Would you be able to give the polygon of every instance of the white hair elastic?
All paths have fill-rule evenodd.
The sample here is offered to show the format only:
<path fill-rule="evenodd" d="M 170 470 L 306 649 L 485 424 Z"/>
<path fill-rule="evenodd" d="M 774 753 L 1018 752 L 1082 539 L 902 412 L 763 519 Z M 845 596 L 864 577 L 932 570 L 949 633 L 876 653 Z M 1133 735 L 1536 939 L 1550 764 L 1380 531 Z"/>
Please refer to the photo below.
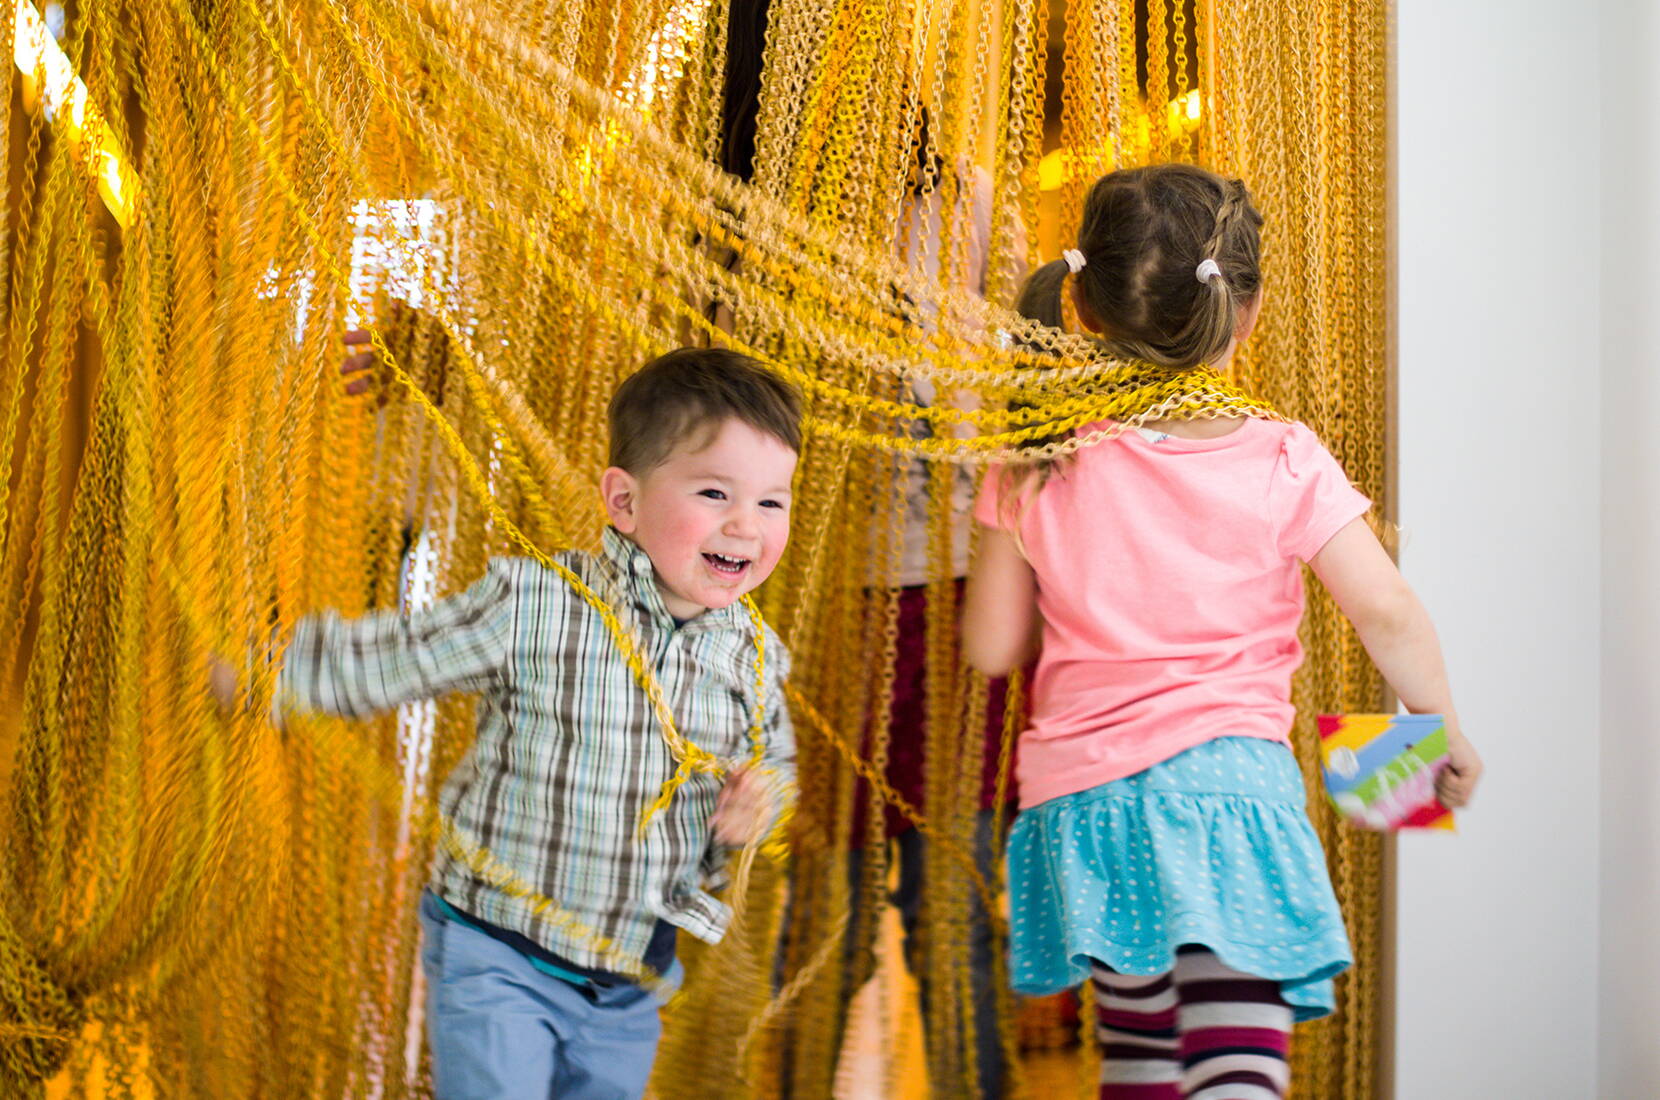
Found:
<path fill-rule="evenodd" d="M 1068 249 L 1062 252 L 1062 256 L 1072 274 L 1076 274 L 1086 266 L 1087 260 L 1084 254 L 1079 249 Z"/>
<path fill-rule="evenodd" d="M 1221 276 L 1221 269 L 1215 260 L 1207 257 L 1198 264 L 1196 270 L 1196 276 L 1199 282 L 1206 283 L 1213 277 Z"/>

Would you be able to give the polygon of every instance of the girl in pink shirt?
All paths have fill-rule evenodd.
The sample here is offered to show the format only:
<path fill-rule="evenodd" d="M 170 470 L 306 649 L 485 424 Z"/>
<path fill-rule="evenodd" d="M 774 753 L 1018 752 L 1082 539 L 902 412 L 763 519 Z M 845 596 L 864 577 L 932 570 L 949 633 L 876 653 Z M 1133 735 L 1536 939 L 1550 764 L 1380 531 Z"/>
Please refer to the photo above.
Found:
<path fill-rule="evenodd" d="M 1326 585 L 1408 710 L 1446 714 L 1453 759 L 1436 786 L 1449 808 L 1467 803 L 1482 766 L 1459 729 L 1436 636 L 1427 615 L 1364 520 L 1370 505 L 1306 426 L 1259 418 L 1150 420 L 1047 468 L 1009 466 L 988 476 L 975 514 L 984 527 L 964 606 L 964 653 L 982 672 L 1001 676 L 1041 647 L 1018 770 L 1022 809 L 1008 840 L 1013 985 L 1022 993 L 1052 993 L 1091 976 L 1099 1003 L 1102 1096 L 1131 1100 L 1257 1100 L 1285 1095 L 1290 1024 L 1332 1011 L 1332 979 L 1352 958 L 1289 741 L 1291 675 L 1303 657 L 1296 633 L 1303 612 L 1302 563 Z M 1241 183 L 1175 163 L 1113 173 L 1096 182 L 1087 199 L 1077 248 L 1034 273 L 1021 297 L 1021 312 L 1058 328 L 1062 289 L 1071 292 L 1080 322 L 1120 356 L 1174 372 L 1206 365 L 1221 372 L 1262 308 L 1258 215 Z"/>

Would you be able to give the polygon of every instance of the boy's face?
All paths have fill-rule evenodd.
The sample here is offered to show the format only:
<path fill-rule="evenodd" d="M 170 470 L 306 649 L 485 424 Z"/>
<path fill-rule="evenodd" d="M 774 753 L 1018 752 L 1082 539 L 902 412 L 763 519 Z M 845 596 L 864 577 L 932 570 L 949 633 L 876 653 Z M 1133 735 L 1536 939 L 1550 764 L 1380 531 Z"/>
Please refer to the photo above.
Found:
<path fill-rule="evenodd" d="M 798 457 L 784 442 L 735 418 L 727 418 L 712 435 L 701 431 L 673 450 L 663 462 L 640 477 L 613 466 L 602 475 L 601 488 L 610 522 L 649 554 L 667 611 L 676 619 L 687 620 L 707 610 L 727 606 L 759 585 L 775 568 L 788 539 L 792 480 Z"/>

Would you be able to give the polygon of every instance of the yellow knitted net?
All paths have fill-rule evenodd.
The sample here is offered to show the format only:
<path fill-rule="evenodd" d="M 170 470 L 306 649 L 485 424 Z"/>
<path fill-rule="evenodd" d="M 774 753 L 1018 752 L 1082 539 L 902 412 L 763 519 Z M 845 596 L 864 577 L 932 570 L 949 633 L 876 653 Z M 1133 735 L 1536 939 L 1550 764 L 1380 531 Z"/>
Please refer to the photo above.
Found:
<path fill-rule="evenodd" d="M 714 949 L 686 944 L 687 990 L 671 1008 L 652 1091 L 663 1097 L 830 1096 L 852 987 L 866 974 L 889 870 L 879 812 L 888 784 L 889 716 L 899 635 L 897 577 L 919 530 L 928 579 L 925 790 L 908 812 L 930 838 L 915 971 L 930 987 L 926 1077 L 935 1096 L 972 1095 L 978 1069 L 966 951 L 971 898 L 997 892 L 972 862 L 988 687 L 953 658 L 961 471 L 1038 439 L 1045 455 L 1100 441 L 1091 422 L 1267 410 L 1310 422 L 1373 499 L 1386 498 L 1385 5 L 1301 0 L 1269 5 L 1193 0 L 547 0 L 479 5 L 447 0 L 0 0 L 0 58 L 9 59 L 0 222 L 0 732 L 6 844 L 0 859 L 0 1094 L 425 1096 L 414 907 L 434 844 L 455 843 L 430 800 L 472 736 L 469 699 L 409 706 L 373 722 L 264 723 L 274 652 L 303 613 L 421 604 L 473 580 L 489 555 L 596 545 L 605 401 L 621 376 L 669 346 L 721 342 L 762 357 L 804 389 L 808 411 L 791 548 L 758 603 L 791 648 L 802 789 L 786 855 L 744 863 L 734 930 Z M 1115 166 L 1188 158 L 1247 180 L 1267 218 L 1265 322 L 1225 379 L 1145 372 L 1007 312 L 1025 268 L 1072 242 L 1087 184 Z M 1321 1099 L 1372 1095 L 1379 993 L 1381 846 L 1316 813 L 1358 954 L 1335 1017 L 1297 1032 L 1296 1092 Z M 1297 693 L 1302 714 L 1375 708 L 1380 682 L 1341 616 L 1314 593 Z M 340 375 L 342 332 L 371 326 L 381 384 L 352 395 Z M 211 655 L 226 654 L 248 675 L 249 707 L 224 716 L 204 689 Z M 1012 997 L 998 1012 L 1020 1094 Z"/>

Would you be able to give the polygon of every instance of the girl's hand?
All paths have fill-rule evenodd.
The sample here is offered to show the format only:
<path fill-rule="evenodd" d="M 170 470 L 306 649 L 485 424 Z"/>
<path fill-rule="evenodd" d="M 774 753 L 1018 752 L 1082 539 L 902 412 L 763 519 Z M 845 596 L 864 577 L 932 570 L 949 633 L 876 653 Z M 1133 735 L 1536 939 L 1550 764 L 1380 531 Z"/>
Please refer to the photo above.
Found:
<path fill-rule="evenodd" d="M 344 356 L 339 372 L 348 379 L 343 392 L 352 396 L 363 394 L 376 384 L 377 354 L 373 348 L 371 335 L 367 329 L 354 329 L 346 333 L 343 338 L 348 348 L 359 348 L 366 349 Z M 385 407 L 389 398 L 383 387 L 377 398 L 377 406 Z"/>
<path fill-rule="evenodd" d="M 1449 760 L 1436 777 L 1436 796 L 1443 806 L 1455 810 L 1468 806 L 1483 769 L 1483 764 L 1475 749 L 1462 733 L 1455 718 L 1448 716 L 1446 720 L 1449 746 Z"/>
<path fill-rule="evenodd" d="M 745 846 L 760 835 L 772 816 L 773 804 L 771 785 L 758 769 L 746 766 L 733 773 L 720 792 L 711 824 L 716 842 L 731 847 Z"/>

